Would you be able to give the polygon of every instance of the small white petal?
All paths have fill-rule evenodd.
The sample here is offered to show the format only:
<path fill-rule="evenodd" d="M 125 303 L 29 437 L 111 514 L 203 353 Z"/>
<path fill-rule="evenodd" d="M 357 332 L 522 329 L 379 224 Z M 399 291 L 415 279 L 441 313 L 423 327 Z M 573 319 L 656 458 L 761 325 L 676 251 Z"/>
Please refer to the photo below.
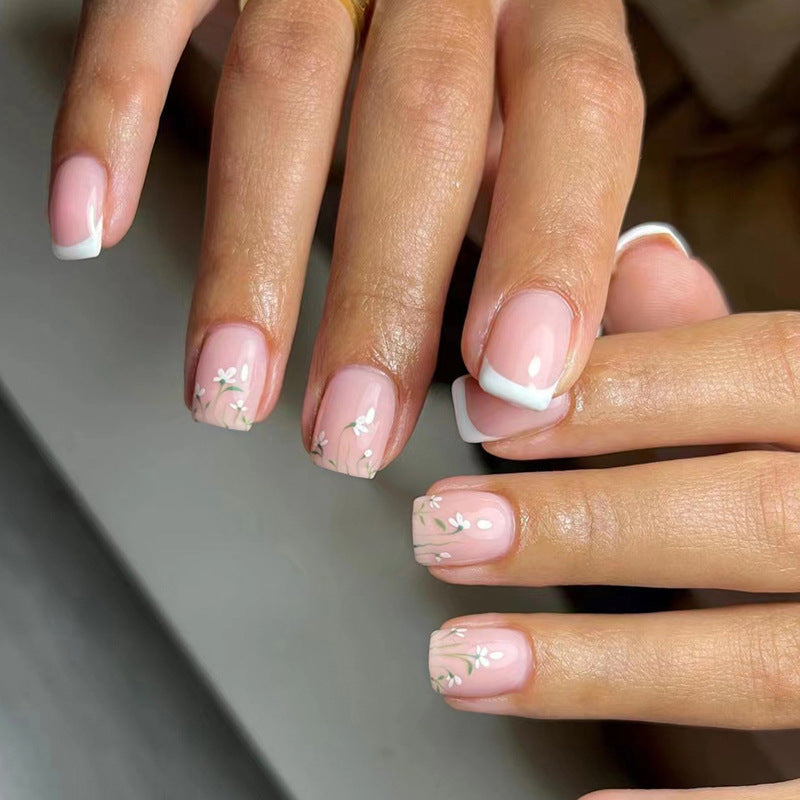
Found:
<path fill-rule="evenodd" d="M 370 407 L 366 413 L 365 418 L 366 424 L 370 424 L 374 421 L 376 412 L 374 407 Z"/>

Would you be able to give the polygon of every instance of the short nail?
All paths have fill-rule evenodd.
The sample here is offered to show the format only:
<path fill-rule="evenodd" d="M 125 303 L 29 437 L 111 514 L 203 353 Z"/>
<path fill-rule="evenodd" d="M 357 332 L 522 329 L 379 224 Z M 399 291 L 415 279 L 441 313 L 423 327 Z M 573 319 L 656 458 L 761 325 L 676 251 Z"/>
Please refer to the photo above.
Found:
<path fill-rule="evenodd" d="M 508 553 L 514 540 L 515 516 L 510 503 L 504 498 L 494 494 L 480 491 L 459 490 L 417 498 L 413 505 L 412 532 L 415 560 L 425 566 L 460 566 L 484 563 L 501 557 Z"/>
<path fill-rule="evenodd" d="M 52 186 L 50 209 L 50 219 L 53 254 L 61 260 L 75 260 L 93 258 L 99 255 L 102 246 L 103 228 L 103 212 L 106 188 L 106 175 L 104 167 L 95 159 L 89 156 L 80 155 L 69 158 L 58 167 Z"/>
<path fill-rule="evenodd" d="M 488 627 L 451 627 L 433 632 L 430 637 L 429 666 L 431 684 L 435 691 L 445 695 L 464 698 L 489 697 L 520 691 L 530 677 L 533 659 L 529 638 L 520 632 L 512 629 Z"/>
<path fill-rule="evenodd" d="M 572 335 L 573 312 L 566 301 L 556 292 L 535 290 L 519 294 L 508 300 L 499 312 L 490 332 L 479 375 L 480 386 L 490 394 L 521 406 L 541 411 L 548 408 L 566 363 Z"/>
<path fill-rule="evenodd" d="M 341 368 L 331 379 L 325 391 L 317 416 L 313 437 L 311 455 L 314 463 L 327 469 L 352 476 L 371 479 L 382 466 L 387 444 L 394 422 L 396 406 L 396 396 L 394 384 L 388 376 L 372 368 L 357 366 Z"/>
<path fill-rule="evenodd" d="M 268 358 L 266 344 L 260 331 L 245 324 L 225 324 L 213 328 L 208 334 L 203 344 L 196 371 L 192 402 L 192 413 L 195 420 L 227 429 L 245 431 L 251 428 L 258 411 L 266 380 Z"/>
<path fill-rule="evenodd" d="M 555 425 L 566 417 L 571 405 L 569 395 L 565 394 L 553 399 L 545 411 L 537 411 L 517 406 L 486 393 L 472 377 L 464 376 L 455 381 L 452 386 L 452 394 L 457 427 L 461 437 L 465 442 L 474 443 L 490 442 L 523 433 L 540 431 Z"/>
<path fill-rule="evenodd" d="M 650 237 L 661 237 L 667 241 L 686 256 L 691 258 L 691 250 L 687 242 L 677 229 L 666 223 L 650 222 L 637 225 L 621 235 L 618 241 L 616 253 L 617 257 L 633 244 L 639 240 Z"/>

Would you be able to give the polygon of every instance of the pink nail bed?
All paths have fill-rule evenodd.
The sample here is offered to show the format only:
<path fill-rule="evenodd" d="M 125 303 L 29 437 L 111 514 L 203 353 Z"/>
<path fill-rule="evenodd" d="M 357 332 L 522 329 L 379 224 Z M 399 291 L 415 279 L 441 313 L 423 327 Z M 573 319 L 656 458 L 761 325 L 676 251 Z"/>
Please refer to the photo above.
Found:
<path fill-rule="evenodd" d="M 555 425 L 566 417 L 571 405 L 569 395 L 565 394 L 553 399 L 545 411 L 537 411 L 517 406 L 486 393 L 472 377 L 464 376 L 455 381 L 452 386 L 452 394 L 457 426 L 460 436 L 465 442 L 474 443 L 489 442 L 527 432 L 535 432 Z"/>
<path fill-rule="evenodd" d="M 530 642 L 527 636 L 517 630 L 491 627 L 451 627 L 433 632 L 430 637 L 429 666 L 431 684 L 434 690 L 445 695 L 465 698 L 488 697 L 515 692 L 522 689 L 530 677 L 533 659 Z"/>
<path fill-rule="evenodd" d="M 93 258 L 99 255 L 102 246 L 103 228 L 103 214 L 106 186 L 106 175 L 104 167 L 95 159 L 89 156 L 79 155 L 67 159 L 58 168 L 53 181 L 50 205 L 50 221 L 53 253 L 61 260 L 73 260 Z"/>
<path fill-rule="evenodd" d="M 563 297 L 552 291 L 535 290 L 518 294 L 509 299 L 500 310 L 490 332 L 479 375 L 480 386 L 489 394 L 520 406 L 542 411 L 548 408 L 566 363 L 572 336 L 573 312 Z"/>
<path fill-rule="evenodd" d="M 394 421 L 396 406 L 396 392 L 392 379 L 371 367 L 349 366 L 341 369 L 331 378 L 326 389 L 317 415 L 312 444 L 311 456 L 314 463 L 326 469 L 356 477 L 372 479 L 381 467 Z"/>
<path fill-rule="evenodd" d="M 412 532 L 415 560 L 425 566 L 460 566 L 484 563 L 503 556 L 509 551 L 514 540 L 515 518 L 512 507 L 506 499 L 492 493 L 460 490 L 417 498 L 413 505 Z"/>
<path fill-rule="evenodd" d="M 266 380 L 267 364 L 267 350 L 263 335 L 259 330 L 244 324 L 225 324 L 213 328 L 208 334 L 203 344 L 196 371 L 192 400 L 192 415 L 196 421 L 227 429 L 245 431 L 250 430 L 257 414 Z"/>

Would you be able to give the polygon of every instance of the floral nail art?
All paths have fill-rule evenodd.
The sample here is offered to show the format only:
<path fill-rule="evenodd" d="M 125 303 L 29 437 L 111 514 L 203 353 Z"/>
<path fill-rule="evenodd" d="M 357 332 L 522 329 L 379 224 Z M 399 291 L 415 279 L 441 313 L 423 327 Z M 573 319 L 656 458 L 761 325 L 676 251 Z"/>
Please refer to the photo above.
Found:
<path fill-rule="evenodd" d="M 487 697 L 519 690 L 527 681 L 531 672 L 533 657 L 530 641 L 527 636 L 520 631 L 508 628 L 488 627 L 453 627 L 437 630 L 431 635 L 429 650 L 429 674 L 431 686 L 437 693 L 462 697 Z"/>
<path fill-rule="evenodd" d="M 414 502 L 412 526 L 415 560 L 425 566 L 455 566 L 481 563 L 497 557 L 507 552 L 513 541 L 514 515 L 509 503 L 503 498 L 490 493 L 470 491 L 454 491 L 439 495 L 430 495 L 419 498 Z"/>
<path fill-rule="evenodd" d="M 430 651 L 430 677 L 432 689 L 440 693 L 444 692 L 445 688 L 450 689 L 460 686 L 477 670 L 491 667 L 493 663 L 503 659 L 504 653 L 499 649 L 492 649 L 480 643 L 467 647 L 464 641 L 468 629 L 452 627 L 448 630 L 437 631 L 431 636 Z"/>
<path fill-rule="evenodd" d="M 310 451 L 314 465 L 351 476 L 372 479 L 382 465 L 386 446 L 393 423 L 396 402 L 394 385 L 388 377 L 374 369 L 358 366 L 349 366 L 341 369 L 332 377 L 327 387 L 318 411 Z"/>
<path fill-rule="evenodd" d="M 195 386 L 194 401 L 192 410 L 195 420 L 213 424 L 227 429 L 250 430 L 254 421 L 248 416 L 248 408 L 242 396 L 232 401 L 227 399 L 233 394 L 248 393 L 247 385 L 250 369 L 246 362 L 240 369 L 235 366 L 218 368 L 212 381 L 217 387 L 206 400 L 207 390 L 198 383 Z"/>

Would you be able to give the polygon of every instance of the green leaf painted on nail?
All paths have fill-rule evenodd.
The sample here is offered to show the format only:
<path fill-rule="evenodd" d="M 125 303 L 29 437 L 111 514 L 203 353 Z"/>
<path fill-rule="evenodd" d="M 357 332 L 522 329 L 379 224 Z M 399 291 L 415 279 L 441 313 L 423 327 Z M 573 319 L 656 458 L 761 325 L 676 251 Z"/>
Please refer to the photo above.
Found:
<path fill-rule="evenodd" d="M 439 518 L 435 518 L 435 523 L 439 526 L 442 531 L 446 531 L 446 526 L 444 522 L 440 519 Z"/>

